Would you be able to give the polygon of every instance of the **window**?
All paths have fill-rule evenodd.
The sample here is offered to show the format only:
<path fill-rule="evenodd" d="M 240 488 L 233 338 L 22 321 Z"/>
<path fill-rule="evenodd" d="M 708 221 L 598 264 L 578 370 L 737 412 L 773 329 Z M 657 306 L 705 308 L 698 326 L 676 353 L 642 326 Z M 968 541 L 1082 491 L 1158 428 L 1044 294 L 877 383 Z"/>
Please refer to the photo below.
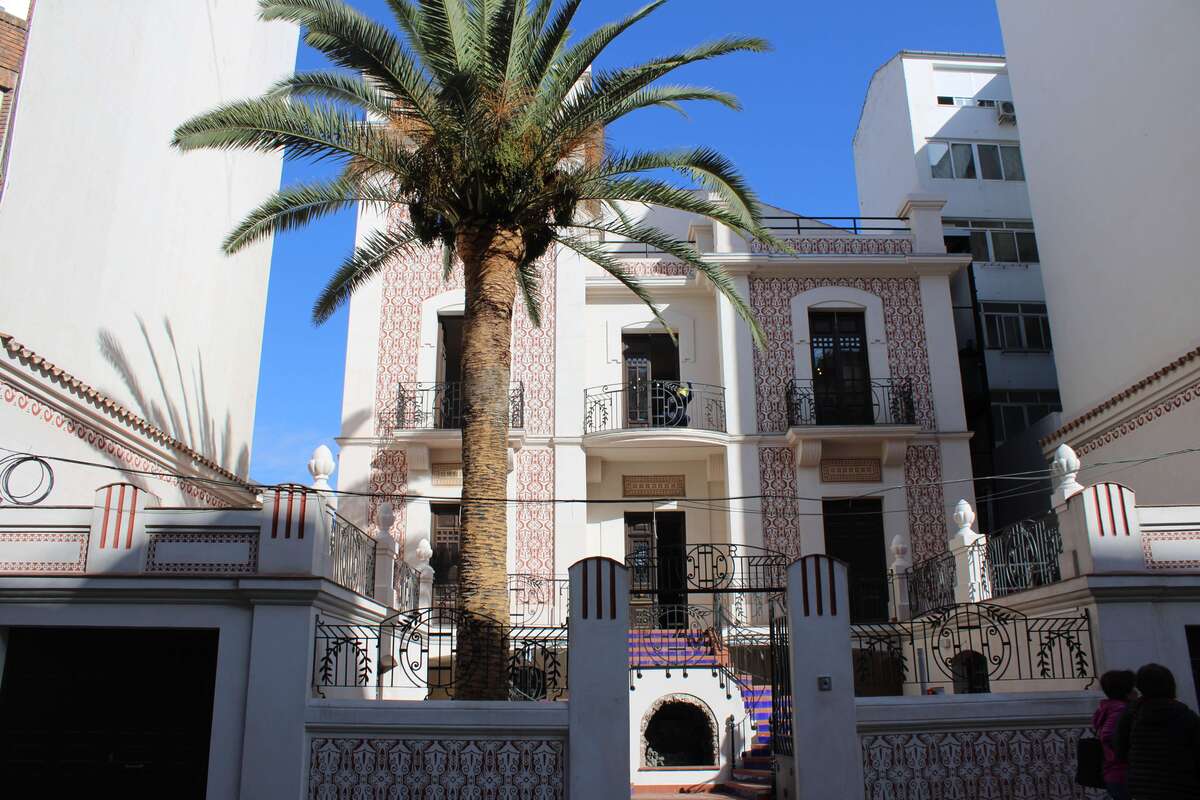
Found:
<path fill-rule="evenodd" d="M 943 95 L 937 95 L 937 105 L 944 106 L 971 107 L 995 108 L 999 100 L 993 99 L 986 99 L 970 97 L 963 97 Z"/>
<path fill-rule="evenodd" d="M 1019 145 L 1003 144 L 929 141 L 927 145 L 933 177 L 940 178 L 975 179 L 1006 181 L 1025 181 Z"/>
<path fill-rule="evenodd" d="M 461 560 L 461 539 L 460 505 L 431 505 L 432 524 L 431 529 L 433 555 L 430 560 L 430 565 L 434 571 L 434 587 L 445 587 L 457 594 L 458 573 Z"/>
<path fill-rule="evenodd" d="M 1032 390 L 991 391 L 991 402 L 994 443 L 999 444 L 1027 429 L 1050 413 L 1061 411 L 1061 403 L 1058 391 Z"/>
<path fill-rule="evenodd" d="M 994 303 L 982 302 L 986 348 L 1015 352 L 1044 352 L 1051 350 L 1050 330 L 1045 305 L 1040 303 Z"/>
<path fill-rule="evenodd" d="M 1035 235 L 1030 222 L 1013 220 L 982 220 L 944 219 L 944 226 L 949 229 L 945 237 L 948 253 L 971 253 L 975 262 L 992 263 L 1016 263 L 1023 264 L 1036 263 L 1040 261 Z"/>

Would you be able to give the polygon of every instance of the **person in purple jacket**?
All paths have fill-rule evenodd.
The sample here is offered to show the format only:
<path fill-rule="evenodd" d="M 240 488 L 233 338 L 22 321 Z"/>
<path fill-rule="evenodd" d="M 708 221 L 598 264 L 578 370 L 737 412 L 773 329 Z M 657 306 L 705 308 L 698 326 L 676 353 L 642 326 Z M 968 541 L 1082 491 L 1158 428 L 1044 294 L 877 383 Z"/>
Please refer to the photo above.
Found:
<path fill-rule="evenodd" d="M 1135 700 L 1137 696 L 1135 689 L 1136 677 L 1134 672 L 1127 670 L 1114 670 L 1105 673 L 1100 680 L 1101 688 L 1107 697 L 1100 703 L 1093 716 L 1092 726 L 1102 745 L 1104 759 L 1102 772 L 1108 793 L 1112 800 L 1131 800 L 1127 784 L 1128 764 L 1117 756 L 1114 746 L 1114 738 L 1118 723 L 1129 703 Z"/>

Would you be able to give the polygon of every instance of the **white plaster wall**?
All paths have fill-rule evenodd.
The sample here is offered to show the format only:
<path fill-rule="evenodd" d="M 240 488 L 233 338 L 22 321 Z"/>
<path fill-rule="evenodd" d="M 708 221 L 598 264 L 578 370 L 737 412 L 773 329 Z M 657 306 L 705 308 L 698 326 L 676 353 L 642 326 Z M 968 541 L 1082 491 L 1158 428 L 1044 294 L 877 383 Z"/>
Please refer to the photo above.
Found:
<path fill-rule="evenodd" d="M 167 3 L 152 0 L 39 0 L 30 35 L 0 214 L 0 268 L 7 291 L 0 293 L 0 329 L 225 465 L 244 474 L 248 470 L 271 247 L 269 240 L 229 259 L 220 252 L 221 241 L 239 219 L 279 185 L 281 160 L 275 155 L 214 153 L 180 154 L 169 147 L 172 130 L 183 121 L 218 104 L 258 93 L 293 69 L 298 35 L 293 25 L 260 23 L 255 1 Z M 107 333 L 129 361 L 132 382 L 102 356 L 101 337 Z"/>
<path fill-rule="evenodd" d="M 1118 0 L 1064 0 L 1050 4 L 1023 0 L 999 0 L 998 9 L 1008 53 L 1030 194 L 1044 268 L 1044 282 L 1058 358 L 1057 368 L 1066 420 L 1090 408 L 1200 343 L 1194 308 L 1199 282 L 1191 252 L 1193 223 L 1200 211 L 1200 163 L 1194 142 L 1200 126 L 1200 106 L 1180 99 L 1194 97 L 1200 58 L 1194 39 L 1200 27 L 1200 5 L 1190 0 L 1129 3 Z M 1195 489 L 1195 474 L 1176 483 L 1181 488 Z M 1179 428 L 1178 437 L 1189 440 L 1195 429 Z"/>
<path fill-rule="evenodd" d="M 904 486 L 904 468 L 902 463 L 898 466 L 882 466 L 880 483 L 823 483 L 820 479 L 820 470 L 816 467 L 799 467 L 797 473 L 797 496 L 830 500 L 864 497 L 880 499 L 882 503 L 884 529 L 881 544 L 890 559 L 890 545 L 897 535 L 907 544 L 910 540 L 906 494 L 901 490 L 884 491 L 885 487 Z M 822 503 L 815 500 L 800 500 L 798 504 L 799 511 L 800 555 L 826 553 L 824 521 L 822 515 Z M 823 456 L 832 458 L 855 457 L 878 458 L 878 445 L 844 445 L 835 449 L 825 448 Z"/>
<path fill-rule="evenodd" d="M 707 466 L 705 460 L 685 461 L 607 461 L 603 462 L 601 483 L 588 485 L 588 499 L 615 500 L 619 502 L 590 504 L 587 509 L 587 532 L 584 549 L 579 555 L 604 555 L 624 563 L 626 550 L 624 516 L 625 512 L 684 511 L 686 540 L 690 544 L 719 541 L 714 535 L 725 530 L 724 512 L 677 502 L 655 503 L 635 498 L 623 498 L 622 475 L 685 475 L 686 495 L 690 497 L 708 497 L 710 485 L 723 489 L 723 484 L 709 484 L 707 480 Z M 572 545 L 560 540 L 560 547 Z"/>
<path fill-rule="evenodd" d="M 896 213 L 904 197 L 921 184 L 913 154 L 910 116 L 905 91 L 903 66 L 899 57 L 895 57 L 879 68 L 868 87 L 858 127 L 853 140 L 856 179 L 860 213 L 875 216 L 889 216 Z"/>
<path fill-rule="evenodd" d="M 612 298 L 589 298 L 586 308 L 585 357 L 586 387 L 594 387 L 623 381 L 623 355 L 621 351 L 621 333 L 660 332 L 664 330 L 647 307 L 636 299 Z M 660 291 L 654 293 L 662 314 L 677 331 L 680 353 L 680 376 L 683 380 L 720 386 L 721 374 L 715 300 L 709 293 L 687 293 Z M 581 408 L 584 401 L 581 394 L 579 401 Z"/>
<path fill-rule="evenodd" d="M 718 782 L 729 778 L 730 734 L 725 721 L 731 716 L 739 724 L 747 714 L 737 686 L 731 686 L 729 698 L 710 668 L 698 667 L 686 671 L 676 668 L 669 670 L 643 670 L 639 678 L 631 674 L 630 711 L 630 781 L 636 785 L 690 785 Z M 642 723 L 651 706 L 662 697 L 674 694 L 690 695 L 700 700 L 706 707 L 717 727 L 719 748 L 717 766 L 708 769 L 682 770 L 678 768 L 656 769 L 643 767 Z M 746 746 L 740 730 L 735 727 L 734 750 L 739 756 Z"/>

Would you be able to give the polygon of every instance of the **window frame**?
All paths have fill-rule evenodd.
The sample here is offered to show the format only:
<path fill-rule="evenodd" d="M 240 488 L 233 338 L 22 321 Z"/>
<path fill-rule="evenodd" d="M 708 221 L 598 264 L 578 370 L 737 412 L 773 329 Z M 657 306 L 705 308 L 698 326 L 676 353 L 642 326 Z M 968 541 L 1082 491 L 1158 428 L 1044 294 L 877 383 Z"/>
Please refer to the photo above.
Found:
<path fill-rule="evenodd" d="M 1032 301 L 1000 302 L 980 302 L 980 313 L 983 318 L 984 350 L 996 350 L 1007 353 L 1053 353 L 1053 347 L 1047 311 L 1044 303 Z M 1044 346 L 1030 346 L 1029 325 L 1037 330 Z M 1020 339 L 1018 343 L 1010 342 L 1012 338 Z"/>
<path fill-rule="evenodd" d="M 1019 141 L 969 141 L 945 139 L 927 139 L 927 147 L 932 178 L 936 180 L 959 180 L 992 181 L 1004 183 L 1026 182 L 1025 174 Z M 995 147 L 996 165 L 1000 173 L 1000 177 L 984 177 L 983 172 L 983 160 L 980 154 L 980 147 Z M 934 170 L 933 152 L 930 148 L 935 145 L 946 148 L 950 162 L 950 175 L 937 175 Z M 1015 152 L 1015 161 L 1009 161 L 1018 165 L 1020 176 L 1010 176 L 1005 157 L 1005 150 Z M 959 158 L 955 156 L 956 148 L 970 148 L 970 161 L 960 171 Z"/>

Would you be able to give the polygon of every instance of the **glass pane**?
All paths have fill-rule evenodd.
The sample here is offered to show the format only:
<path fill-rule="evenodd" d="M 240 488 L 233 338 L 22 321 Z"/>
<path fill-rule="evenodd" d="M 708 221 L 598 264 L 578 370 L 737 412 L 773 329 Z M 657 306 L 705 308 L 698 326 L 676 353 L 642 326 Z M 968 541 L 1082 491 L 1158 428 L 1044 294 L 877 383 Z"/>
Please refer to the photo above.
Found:
<path fill-rule="evenodd" d="M 951 145 L 954 164 L 954 176 L 957 178 L 963 178 L 972 179 L 976 177 L 975 167 L 972 152 L 972 146 L 969 144 L 962 144 L 956 143 Z"/>
<path fill-rule="evenodd" d="M 971 238 L 967 235 L 944 235 L 944 241 L 948 254 L 966 254 L 972 252 L 971 246 L 972 242 Z"/>
<path fill-rule="evenodd" d="M 985 316 L 985 331 L 986 347 L 990 349 L 1001 349 L 1003 346 L 1000 324 L 1001 316 L 989 314 Z"/>
<path fill-rule="evenodd" d="M 1024 324 L 1025 338 L 1028 349 L 1035 350 L 1042 350 L 1047 349 L 1042 330 L 1041 317 L 1033 316 L 1027 316 L 1022 318 Z"/>
<path fill-rule="evenodd" d="M 994 439 L 997 444 L 1005 440 L 1004 429 L 1004 423 L 1002 407 L 998 406 L 992 406 L 992 422 Z"/>
<path fill-rule="evenodd" d="M 987 233 L 982 231 L 972 231 L 970 235 L 971 245 L 971 252 L 974 260 L 982 262 L 991 261 L 988 246 Z"/>
<path fill-rule="evenodd" d="M 1015 234 L 1020 261 L 1026 263 L 1039 263 L 1040 259 L 1037 247 L 1035 235 L 1031 232 L 1019 232 Z"/>
<path fill-rule="evenodd" d="M 1023 349 L 1021 334 L 1021 317 L 1017 316 L 1004 316 L 1003 321 L 1004 347 L 1010 350 L 1018 350 Z"/>
<path fill-rule="evenodd" d="M 980 144 L 978 148 L 980 172 L 982 178 L 992 180 L 1003 180 L 1003 175 L 1001 168 L 999 150 L 998 145 Z"/>
<path fill-rule="evenodd" d="M 1003 163 L 1004 175 L 1007 180 L 1021 181 L 1025 180 L 1023 168 L 1023 164 L 1018 146 L 1001 146 L 1001 158 Z"/>
<path fill-rule="evenodd" d="M 949 148 L 945 143 L 939 142 L 929 142 L 927 146 L 933 178 L 953 178 L 953 173 Z"/>
<path fill-rule="evenodd" d="M 952 106 L 955 104 L 954 97 L 950 96 L 937 96 L 937 104 L 940 105 Z"/>
<path fill-rule="evenodd" d="M 997 262 L 1017 262 L 1018 260 L 1014 234 L 1006 231 L 994 231 L 991 233 L 993 246 L 994 260 Z"/>
<path fill-rule="evenodd" d="M 1027 428 L 1025 413 L 1025 410 L 1023 406 L 1007 406 L 1003 408 L 1004 424 L 1006 438 L 1011 437 Z"/>

